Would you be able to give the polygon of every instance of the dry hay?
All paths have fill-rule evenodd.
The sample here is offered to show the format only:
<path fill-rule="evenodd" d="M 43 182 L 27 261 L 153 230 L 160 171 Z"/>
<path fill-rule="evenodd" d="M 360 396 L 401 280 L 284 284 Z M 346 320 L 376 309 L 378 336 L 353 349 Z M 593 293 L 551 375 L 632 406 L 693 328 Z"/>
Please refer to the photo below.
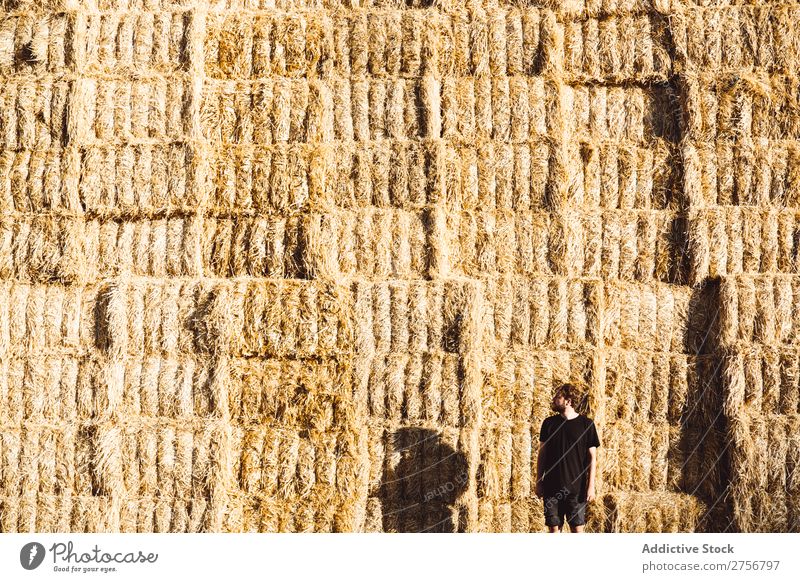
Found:
<path fill-rule="evenodd" d="M 704 505 L 696 496 L 679 493 L 664 492 L 658 493 L 621 492 L 606 494 L 603 499 L 606 513 L 603 532 L 643 533 L 672 532 L 693 532 L 707 511 Z"/>
<path fill-rule="evenodd" d="M 800 457 L 800 444 L 797 437 L 800 426 L 800 418 L 797 413 L 779 415 L 745 411 L 738 414 L 730 423 L 728 436 L 732 445 L 731 463 L 732 473 L 731 487 L 733 502 L 733 518 L 738 527 L 744 531 L 761 532 L 800 532 L 800 506 L 798 502 L 798 461 Z"/>
<path fill-rule="evenodd" d="M 0 531 L 542 531 L 542 501 L 534 496 L 537 434 L 555 386 L 569 380 L 583 389 L 580 410 L 595 419 L 599 433 L 597 501 L 589 505 L 589 531 L 797 530 L 794 466 L 797 462 L 799 309 L 797 206 L 800 180 L 796 7 L 769 2 L 753 5 L 631 0 L 555 2 L 342 0 L 190 0 L 6 0 L 0 8 Z M 766 512 L 765 495 L 781 501 L 775 514 Z"/>
<path fill-rule="evenodd" d="M 729 419 L 727 438 L 731 446 L 732 519 L 741 530 L 761 532 L 798 531 L 800 527 L 800 509 L 795 492 L 797 488 L 796 468 L 800 447 L 797 439 L 800 392 L 798 388 L 798 353 L 796 305 L 792 292 L 798 284 L 797 275 L 745 275 L 724 278 L 720 287 L 726 302 L 721 312 L 721 330 L 725 411 Z"/>

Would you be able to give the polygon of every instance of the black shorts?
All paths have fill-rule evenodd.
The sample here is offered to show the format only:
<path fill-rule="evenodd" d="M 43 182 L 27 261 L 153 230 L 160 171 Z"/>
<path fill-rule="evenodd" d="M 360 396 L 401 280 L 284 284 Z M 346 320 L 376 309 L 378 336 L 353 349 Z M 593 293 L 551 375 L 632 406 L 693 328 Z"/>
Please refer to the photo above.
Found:
<path fill-rule="evenodd" d="M 544 508 L 545 524 L 548 526 L 554 526 L 563 527 L 565 514 L 568 523 L 572 527 L 586 524 L 586 501 L 578 501 L 578 494 L 562 494 L 560 493 L 555 496 L 544 497 Z"/>

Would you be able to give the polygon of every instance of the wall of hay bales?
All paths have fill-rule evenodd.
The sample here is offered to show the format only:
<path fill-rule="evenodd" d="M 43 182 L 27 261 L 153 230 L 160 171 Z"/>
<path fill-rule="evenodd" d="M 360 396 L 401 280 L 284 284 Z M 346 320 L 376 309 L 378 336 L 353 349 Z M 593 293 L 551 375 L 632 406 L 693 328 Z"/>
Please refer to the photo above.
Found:
<path fill-rule="evenodd" d="M 798 224 L 800 108 L 796 97 L 800 6 L 792 2 L 741 3 L 731 0 L 217 0 L 1 0 L 0 20 L 0 531 L 542 531 L 542 501 L 534 496 L 538 434 L 554 385 L 573 380 L 586 389 L 581 410 L 596 420 L 600 436 L 598 501 L 590 506 L 590 531 L 799 531 L 800 441 Z"/>

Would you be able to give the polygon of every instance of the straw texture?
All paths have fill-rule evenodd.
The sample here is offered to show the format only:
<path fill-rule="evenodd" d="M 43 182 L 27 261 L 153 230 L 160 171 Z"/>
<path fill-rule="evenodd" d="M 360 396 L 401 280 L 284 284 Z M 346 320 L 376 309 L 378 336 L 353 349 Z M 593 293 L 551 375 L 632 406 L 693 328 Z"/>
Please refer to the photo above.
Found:
<path fill-rule="evenodd" d="M 800 9 L 792 3 L 669 0 L 0 0 L 0 532 L 216 532 L 377 531 L 523 532 L 543 530 L 542 501 L 535 496 L 537 436 L 555 386 L 570 380 L 583 390 L 579 410 L 595 420 L 599 434 L 597 500 L 589 505 L 588 531 L 799 531 L 800 308 L 800 107 L 797 102 Z"/>

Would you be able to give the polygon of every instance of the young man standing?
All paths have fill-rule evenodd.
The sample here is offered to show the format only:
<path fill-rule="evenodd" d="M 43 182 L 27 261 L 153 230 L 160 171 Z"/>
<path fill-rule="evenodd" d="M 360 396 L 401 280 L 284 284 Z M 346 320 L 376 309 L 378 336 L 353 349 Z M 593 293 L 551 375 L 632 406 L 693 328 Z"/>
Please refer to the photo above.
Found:
<path fill-rule="evenodd" d="M 540 442 L 537 463 L 537 476 L 536 495 L 544 498 L 545 523 L 550 533 L 563 530 L 565 514 L 572 533 L 583 533 L 586 520 L 586 503 L 595 499 L 594 485 L 596 448 L 601 445 L 593 420 L 575 411 L 573 404 L 577 395 L 576 387 L 568 382 L 557 389 L 552 402 L 552 409 L 559 413 L 544 419 L 540 432 Z"/>

